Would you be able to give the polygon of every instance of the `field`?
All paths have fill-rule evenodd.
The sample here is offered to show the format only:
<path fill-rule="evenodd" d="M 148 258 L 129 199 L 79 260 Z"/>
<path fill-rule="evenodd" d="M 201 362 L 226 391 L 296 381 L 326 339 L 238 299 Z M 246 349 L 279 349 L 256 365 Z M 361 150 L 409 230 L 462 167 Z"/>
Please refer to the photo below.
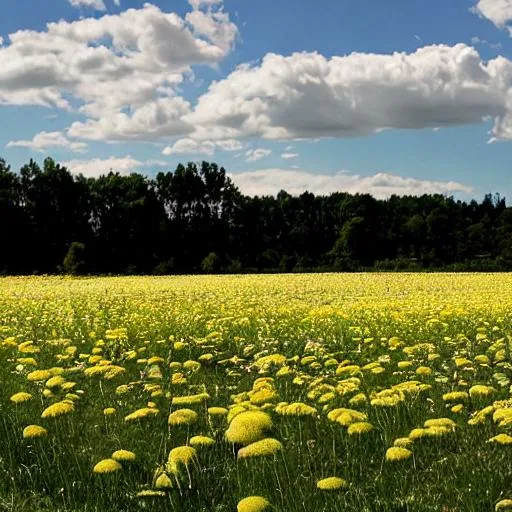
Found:
<path fill-rule="evenodd" d="M 430 511 L 434 512 L 512 510 L 512 444 L 511 351 L 512 337 L 512 275 L 503 274 L 326 274 L 308 275 L 77 279 L 53 277 L 0 279 L 0 510 L 35 511 L 178 511 L 182 512 L 335 511 Z"/>

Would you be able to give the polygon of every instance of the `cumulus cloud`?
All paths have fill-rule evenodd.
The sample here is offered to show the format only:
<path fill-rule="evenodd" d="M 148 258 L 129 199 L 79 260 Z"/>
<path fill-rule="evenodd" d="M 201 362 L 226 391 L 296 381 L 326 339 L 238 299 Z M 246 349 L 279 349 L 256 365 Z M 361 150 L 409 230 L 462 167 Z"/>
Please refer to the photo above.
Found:
<path fill-rule="evenodd" d="M 317 53 L 295 53 L 288 57 L 268 53 L 258 65 L 244 64 L 224 79 L 213 83 L 205 94 L 200 98 L 194 111 L 185 117 L 190 124 L 201 127 L 195 136 L 200 137 L 213 132 L 220 138 L 261 137 L 267 139 L 284 139 L 363 136 L 389 129 L 414 129 L 461 125 L 481 122 L 486 117 L 495 118 L 493 136 L 497 138 L 512 138 L 512 132 L 502 129 L 510 123 L 511 110 L 512 62 L 500 56 L 485 63 L 474 48 L 463 44 L 453 46 L 437 45 L 421 48 L 412 53 L 397 53 L 386 55 L 354 53 L 346 56 L 327 58 Z"/>
<path fill-rule="evenodd" d="M 38 152 L 43 152 L 50 148 L 58 147 L 75 152 L 86 152 L 88 145 L 82 142 L 74 142 L 69 140 L 63 133 L 58 131 L 54 132 L 50 132 L 42 131 L 34 136 L 32 140 L 24 140 L 10 141 L 7 145 L 7 147 L 25 147 Z"/>
<path fill-rule="evenodd" d="M 238 30 L 219 6 L 198 14 L 189 20 L 174 13 L 167 13 L 147 2 L 142 9 L 129 9 L 119 14 L 68 22 L 48 23 L 45 31 L 21 30 L 9 35 L 9 44 L 0 48 L 0 104 L 54 106 L 63 109 L 79 108 L 86 118 L 84 122 L 75 122 L 69 131 L 69 135 L 96 140 L 142 140 L 188 133 L 192 128 L 182 119 L 191 109 L 189 103 L 177 95 L 177 87 L 191 74 L 193 65 L 215 65 L 230 52 Z"/>
<path fill-rule="evenodd" d="M 237 151 L 243 148 L 242 142 L 235 140 L 207 141 L 198 141 L 188 138 L 178 139 L 172 146 L 165 147 L 162 153 L 167 156 L 176 154 L 177 155 L 183 154 L 190 155 L 196 154 L 197 155 L 204 155 L 213 156 L 218 148 L 225 151 Z"/>
<path fill-rule="evenodd" d="M 266 149 L 250 149 L 245 154 L 247 163 L 248 162 L 252 162 L 257 161 L 265 157 L 269 156 L 272 152 L 272 150 Z"/>
<path fill-rule="evenodd" d="M 96 177 L 113 172 L 117 172 L 123 175 L 128 175 L 133 172 L 140 172 L 140 168 L 155 167 L 164 167 L 167 165 L 165 161 L 153 160 L 141 161 L 134 158 L 130 155 L 123 157 L 112 156 L 104 159 L 98 158 L 83 160 L 76 159 L 62 162 L 62 165 L 69 169 L 70 172 L 77 175 L 81 174 L 87 177 Z"/>
<path fill-rule="evenodd" d="M 479 0 L 478 2 L 471 10 L 482 17 L 486 18 L 496 25 L 499 28 L 505 28 L 512 20 L 512 0 Z"/>
<path fill-rule="evenodd" d="M 451 181 L 439 181 L 423 180 L 384 173 L 378 173 L 371 176 L 363 176 L 344 171 L 331 174 L 320 174 L 297 170 L 277 169 L 264 169 L 250 172 L 234 173 L 229 175 L 242 192 L 248 195 L 275 195 L 282 189 L 293 195 L 298 195 L 306 191 L 321 195 L 327 195 L 335 192 L 368 193 L 378 198 L 385 198 L 391 195 L 420 195 L 430 193 L 452 194 L 457 193 L 472 193 L 472 188 L 466 185 Z"/>

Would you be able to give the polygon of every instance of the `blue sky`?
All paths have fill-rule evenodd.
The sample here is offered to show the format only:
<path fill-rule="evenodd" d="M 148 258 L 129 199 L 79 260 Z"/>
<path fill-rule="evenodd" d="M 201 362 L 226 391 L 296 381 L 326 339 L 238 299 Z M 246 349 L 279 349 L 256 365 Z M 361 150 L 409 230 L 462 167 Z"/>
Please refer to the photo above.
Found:
<path fill-rule="evenodd" d="M 512 0 L 397 0 L 388 3 L 371 0 L 276 1 L 218 0 L 154 0 L 151 4 L 136 0 L 3 0 L 0 55 L 0 154 L 16 169 L 31 158 L 41 161 L 49 154 L 72 170 L 91 176 L 113 169 L 123 173 L 139 171 L 149 175 L 191 160 L 213 160 L 226 167 L 242 190 L 249 193 L 274 193 L 284 188 L 296 194 L 306 189 L 322 194 L 338 189 L 377 195 L 440 192 L 466 199 L 496 191 L 512 199 L 511 159 L 512 153 Z"/>

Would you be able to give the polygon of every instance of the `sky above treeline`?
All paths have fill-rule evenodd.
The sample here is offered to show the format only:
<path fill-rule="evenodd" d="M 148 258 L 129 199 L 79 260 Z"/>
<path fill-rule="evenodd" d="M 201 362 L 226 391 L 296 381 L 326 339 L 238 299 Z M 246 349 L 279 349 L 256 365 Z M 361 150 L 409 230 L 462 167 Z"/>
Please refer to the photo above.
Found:
<path fill-rule="evenodd" d="M 487 193 L 498 193 L 512 200 L 512 0 L 395 0 L 391 3 L 374 0 L 155 0 L 150 3 L 137 0 L 2 0 L 2 22 L 0 26 L 0 155 L 17 169 L 32 157 L 40 162 L 49 154 L 77 174 L 96 176 L 112 170 L 125 174 L 136 171 L 151 176 L 162 170 L 173 170 L 179 162 L 210 160 L 223 165 L 243 192 L 250 194 L 269 194 L 284 189 L 291 193 L 369 192 L 378 197 L 400 194 L 445 193 L 462 199 L 481 198 Z"/>

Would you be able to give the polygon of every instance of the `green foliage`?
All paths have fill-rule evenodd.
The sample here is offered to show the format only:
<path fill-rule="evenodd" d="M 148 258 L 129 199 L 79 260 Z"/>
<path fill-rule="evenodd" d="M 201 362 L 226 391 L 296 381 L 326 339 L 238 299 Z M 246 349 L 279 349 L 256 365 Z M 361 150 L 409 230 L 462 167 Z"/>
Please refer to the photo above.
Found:
<path fill-rule="evenodd" d="M 210 252 L 201 262 L 201 269 L 204 273 L 211 274 L 218 272 L 220 269 L 220 258 L 214 252 Z"/>
<path fill-rule="evenodd" d="M 83 273 L 86 269 L 86 249 L 84 244 L 79 242 L 72 242 L 66 255 L 63 261 L 62 267 L 64 272 L 68 274 L 75 275 Z"/>

